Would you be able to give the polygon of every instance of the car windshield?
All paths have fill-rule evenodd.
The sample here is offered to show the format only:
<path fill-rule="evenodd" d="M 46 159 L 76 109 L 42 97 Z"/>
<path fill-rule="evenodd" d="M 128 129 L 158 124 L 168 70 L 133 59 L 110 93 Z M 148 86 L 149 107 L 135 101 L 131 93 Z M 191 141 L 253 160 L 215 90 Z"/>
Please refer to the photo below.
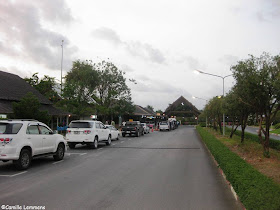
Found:
<path fill-rule="evenodd" d="M 19 131 L 23 124 L 21 123 L 0 123 L 0 134 L 17 134 Z"/>
<path fill-rule="evenodd" d="M 167 125 L 167 122 L 161 122 L 160 125 Z"/>
<path fill-rule="evenodd" d="M 91 128 L 92 127 L 91 123 L 87 122 L 71 122 L 69 126 L 69 128 Z"/>

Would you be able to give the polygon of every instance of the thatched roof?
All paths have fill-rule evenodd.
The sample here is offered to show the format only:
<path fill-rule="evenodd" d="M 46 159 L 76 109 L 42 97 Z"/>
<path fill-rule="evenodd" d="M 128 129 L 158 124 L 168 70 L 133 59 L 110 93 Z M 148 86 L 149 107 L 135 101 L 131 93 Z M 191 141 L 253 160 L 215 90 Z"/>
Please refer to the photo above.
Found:
<path fill-rule="evenodd" d="M 1 71 L 0 72 L 0 113 L 3 114 L 9 114 L 13 113 L 12 104 L 12 102 L 18 102 L 29 92 L 30 92 L 36 96 L 41 104 L 41 110 L 47 110 L 50 115 L 68 115 L 69 113 L 64 112 L 52 106 L 52 102 L 50 101 L 38 91 L 24 80 L 17 75 Z"/>
<path fill-rule="evenodd" d="M 143 106 L 135 105 L 135 110 L 133 114 L 133 115 L 140 116 L 154 116 L 157 114 L 152 111 L 146 108 L 141 107 Z"/>
<path fill-rule="evenodd" d="M 169 105 L 167 109 L 165 110 L 165 114 L 169 116 L 170 115 L 175 115 L 177 113 L 192 113 L 196 116 L 198 116 L 200 113 L 200 111 L 192 104 L 186 99 L 182 96 L 180 96 L 176 101 Z M 189 107 L 189 111 L 175 111 L 176 107 L 180 106 L 183 105 L 187 105 Z"/>

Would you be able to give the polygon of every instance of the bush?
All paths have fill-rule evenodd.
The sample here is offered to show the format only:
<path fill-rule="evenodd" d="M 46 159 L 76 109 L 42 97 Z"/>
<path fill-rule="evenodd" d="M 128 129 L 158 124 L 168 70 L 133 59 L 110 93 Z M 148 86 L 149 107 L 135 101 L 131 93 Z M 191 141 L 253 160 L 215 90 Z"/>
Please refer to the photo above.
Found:
<path fill-rule="evenodd" d="M 202 139 L 216 160 L 226 176 L 227 180 L 230 182 L 246 209 L 280 209 L 280 186 L 275 183 L 269 178 L 260 173 L 245 161 L 236 154 L 232 152 L 221 142 L 215 138 L 215 136 L 206 131 L 203 127 L 197 126 L 196 128 Z"/>
<path fill-rule="evenodd" d="M 275 130 L 276 129 L 279 129 L 280 127 L 280 123 L 278 123 L 274 125 Z"/>
<path fill-rule="evenodd" d="M 206 123 L 205 122 L 201 122 L 198 124 L 202 127 L 206 127 Z"/>

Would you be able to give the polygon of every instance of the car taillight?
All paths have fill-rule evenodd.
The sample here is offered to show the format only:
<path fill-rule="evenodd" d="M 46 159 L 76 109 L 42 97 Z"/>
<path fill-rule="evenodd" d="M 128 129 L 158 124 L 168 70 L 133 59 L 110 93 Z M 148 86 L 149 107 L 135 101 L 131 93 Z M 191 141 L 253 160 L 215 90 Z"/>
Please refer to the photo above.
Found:
<path fill-rule="evenodd" d="M 0 138 L 0 142 L 6 144 L 10 143 L 12 140 L 12 138 Z"/>
<path fill-rule="evenodd" d="M 71 133 L 71 130 L 67 130 L 67 133 Z"/>
<path fill-rule="evenodd" d="M 85 129 L 84 134 L 90 134 L 92 132 L 90 130 L 86 130 Z"/>
<path fill-rule="evenodd" d="M 135 127 L 134 130 L 137 130 L 137 127 Z"/>

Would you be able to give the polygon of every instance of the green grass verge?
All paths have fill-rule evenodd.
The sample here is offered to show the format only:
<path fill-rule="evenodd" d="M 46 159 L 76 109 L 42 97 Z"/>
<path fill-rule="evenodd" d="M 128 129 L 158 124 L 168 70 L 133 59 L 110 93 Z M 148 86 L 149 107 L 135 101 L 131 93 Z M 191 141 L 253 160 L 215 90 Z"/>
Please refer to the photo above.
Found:
<path fill-rule="evenodd" d="M 276 129 L 269 132 L 276 134 L 280 134 L 280 129 Z"/>
<path fill-rule="evenodd" d="M 196 128 L 202 139 L 216 160 L 226 176 L 227 180 L 230 182 L 246 209 L 250 209 L 279 210 L 280 208 L 280 186 L 274 182 L 269 178 L 259 172 L 250 165 L 236 154 L 231 151 L 221 142 L 213 135 L 203 128 L 198 125 Z"/>
<path fill-rule="evenodd" d="M 246 132 L 245 133 L 245 139 L 253 141 L 259 143 L 261 143 L 258 136 L 255 134 L 250 133 Z M 269 147 L 273 149 L 280 150 L 280 140 L 271 139 L 270 137 L 269 146 Z M 237 130 L 236 130 L 234 134 L 234 135 L 241 136 L 241 131 Z M 229 133 L 231 132 L 231 129 L 230 128 L 226 128 L 226 132 Z"/>

